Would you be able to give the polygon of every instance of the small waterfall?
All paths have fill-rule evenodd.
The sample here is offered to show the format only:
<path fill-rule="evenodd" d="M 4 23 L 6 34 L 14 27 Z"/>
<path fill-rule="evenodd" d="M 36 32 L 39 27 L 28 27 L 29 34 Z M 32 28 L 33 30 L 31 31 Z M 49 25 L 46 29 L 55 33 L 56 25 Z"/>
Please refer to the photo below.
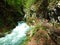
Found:
<path fill-rule="evenodd" d="M 17 25 L 16 28 L 14 28 L 10 34 L 8 34 L 4 37 L 0 38 L 0 45 L 24 45 L 22 43 L 26 38 L 26 34 L 25 33 L 31 28 L 25 23 L 18 23 L 18 27 Z"/>

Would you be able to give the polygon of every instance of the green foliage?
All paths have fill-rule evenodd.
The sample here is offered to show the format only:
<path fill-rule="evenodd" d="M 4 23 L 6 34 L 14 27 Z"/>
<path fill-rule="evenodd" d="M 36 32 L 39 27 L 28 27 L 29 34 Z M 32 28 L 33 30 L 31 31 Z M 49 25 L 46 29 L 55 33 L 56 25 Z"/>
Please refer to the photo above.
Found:
<path fill-rule="evenodd" d="M 22 0 L 6 0 L 10 6 L 11 5 L 12 5 L 16 7 L 18 6 L 21 7 L 22 5 Z"/>
<path fill-rule="evenodd" d="M 30 8 L 30 6 L 37 0 L 26 0 L 25 5 L 26 8 Z"/>
<path fill-rule="evenodd" d="M 23 0 L 5 0 L 5 2 L 6 2 L 13 7 L 15 7 L 13 8 L 17 10 L 15 11 L 18 11 L 22 16 L 23 14 L 23 2 L 22 4 Z"/>
<path fill-rule="evenodd" d="M 55 7 L 59 0 L 49 0 L 49 2 L 48 0 L 49 4 L 48 8 L 50 9 Z"/>
<path fill-rule="evenodd" d="M 15 29 L 15 27 L 17 24 L 17 22 L 22 20 L 24 13 L 22 8 L 23 8 L 21 3 L 23 2 L 19 0 L 4 0 L 0 1 L 0 3 L 1 7 L 0 5 L 1 9 L 0 7 L 0 28 L 1 32 L 6 32 L 11 31 L 14 27 Z M 5 2 L 4 3 L 4 1 L 5 1 Z M 20 4 L 21 4 L 21 5 L 20 6 Z"/>
<path fill-rule="evenodd" d="M 7 1 L 9 5 L 13 5 L 14 7 L 19 8 L 22 6 L 27 7 L 25 8 L 29 8 L 35 1 L 36 0 L 4 0 Z"/>
<path fill-rule="evenodd" d="M 29 11 L 29 9 L 31 6 L 36 0 L 4 0 L 9 3 L 8 4 L 12 6 L 13 6 L 22 16 L 25 8 Z"/>
<path fill-rule="evenodd" d="M 1 7 L 3 8 L 0 8 L 2 12 L 1 12 L 1 15 L 0 15 L 0 28 L 3 28 L 3 31 L 5 28 L 8 28 L 7 30 L 9 30 L 13 28 L 17 25 L 17 21 L 19 21 L 22 20 L 22 18 L 24 17 L 24 11 L 23 10 L 24 8 L 27 8 L 31 6 L 32 3 L 33 3 L 34 1 L 32 2 L 32 0 L 4 0 L 5 2 L 1 2 L 2 4 L 0 4 L 0 5 L 2 5 Z M 26 5 L 29 4 L 28 6 Z M 4 3 L 5 3 L 5 4 Z M 4 4 L 4 5 L 3 5 Z M 3 9 L 4 8 L 4 9 Z M 5 22 L 4 22 L 5 21 Z"/>

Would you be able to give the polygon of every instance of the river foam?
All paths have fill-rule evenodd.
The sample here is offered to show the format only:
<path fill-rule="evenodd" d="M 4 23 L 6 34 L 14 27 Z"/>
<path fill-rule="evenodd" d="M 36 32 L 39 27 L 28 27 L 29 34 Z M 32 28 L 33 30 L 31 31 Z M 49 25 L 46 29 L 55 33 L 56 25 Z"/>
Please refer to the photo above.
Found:
<path fill-rule="evenodd" d="M 8 34 L 4 37 L 0 38 L 0 45 L 22 45 L 23 40 L 27 39 L 24 37 L 26 37 L 26 33 L 29 29 L 30 27 L 25 23 L 17 23 L 19 24 L 15 27 L 17 28 L 14 28 L 10 34 Z"/>

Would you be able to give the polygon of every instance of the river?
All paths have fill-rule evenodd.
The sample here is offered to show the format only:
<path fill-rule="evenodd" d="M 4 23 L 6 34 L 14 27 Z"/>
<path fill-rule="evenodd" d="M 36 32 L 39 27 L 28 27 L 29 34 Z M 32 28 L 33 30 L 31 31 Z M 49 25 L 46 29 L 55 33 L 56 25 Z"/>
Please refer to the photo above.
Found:
<path fill-rule="evenodd" d="M 8 34 L 4 37 L 0 38 L 0 45 L 23 45 L 23 43 L 26 38 L 26 32 L 31 28 L 24 22 L 20 23 L 22 22 L 18 22 L 18 25 L 14 28 L 10 34 Z"/>

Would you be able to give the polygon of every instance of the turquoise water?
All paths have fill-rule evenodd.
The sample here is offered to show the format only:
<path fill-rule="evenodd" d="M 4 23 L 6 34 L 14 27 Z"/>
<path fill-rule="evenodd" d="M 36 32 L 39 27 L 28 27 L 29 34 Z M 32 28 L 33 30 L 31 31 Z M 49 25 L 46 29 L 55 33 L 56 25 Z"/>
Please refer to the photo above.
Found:
<path fill-rule="evenodd" d="M 4 37 L 0 38 L 0 45 L 24 45 L 22 44 L 23 42 L 26 38 L 26 32 L 31 28 L 25 23 L 18 23 L 18 25 L 14 28 L 10 34 L 8 34 Z"/>

